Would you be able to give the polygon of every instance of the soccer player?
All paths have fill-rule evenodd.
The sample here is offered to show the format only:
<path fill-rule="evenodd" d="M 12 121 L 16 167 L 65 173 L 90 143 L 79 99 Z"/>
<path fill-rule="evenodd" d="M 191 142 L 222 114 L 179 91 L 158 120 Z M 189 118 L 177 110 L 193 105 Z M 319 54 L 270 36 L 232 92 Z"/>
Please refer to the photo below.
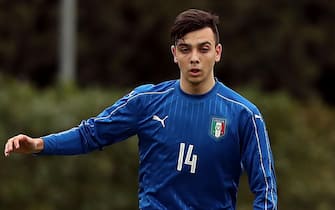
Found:
<path fill-rule="evenodd" d="M 220 61 L 223 46 L 219 43 L 218 20 L 217 15 L 201 10 L 191 9 L 183 12 L 178 15 L 172 28 L 171 35 L 173 43 L 171 49 L 175 63 L 179 66 L 181 76 L 178 80 L 168 81 L 155 85 L 148 84 L 136 88 L 97 116 L 84 121 L 78 126 L 66 131 L 39 138 L 34 138 L 24 135 L 15 136 L 7 141 L 4 152 L 6 157 L 14 152 L 23 153 L 69 155 L 86 153 L 126 139 L 134 135 L 138 135 L 140 164 L 139 171 L 139 209 L 144 210 L 165 209 L 174 210 L 178 209 L 235 210 L 239 181 L 242 171 L 247 171 L 250 188 L 255 196 L 253 208 L 259 210 L 277 210 L 277 188 L 272 154 L 264 121 L 257 107 L 240 95 L 224 85 L 214 77 L 214 69 L 215 63 Z"/>

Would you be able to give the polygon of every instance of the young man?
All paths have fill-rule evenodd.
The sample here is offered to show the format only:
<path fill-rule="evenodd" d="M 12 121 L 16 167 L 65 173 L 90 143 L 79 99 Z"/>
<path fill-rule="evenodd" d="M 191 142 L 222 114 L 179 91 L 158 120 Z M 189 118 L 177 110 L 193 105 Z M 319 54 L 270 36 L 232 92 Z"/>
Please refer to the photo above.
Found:
<path fill-rule="evenodd" d="M 254 209 L 265 210 L 277 210 L 277 191 L 272 154 L 264 121 L 258 109 L 251 103 L 244 98 L 214 78 L 214 64 L 220 61 L 222 51 L 217 27 L 218 17 L 205 11 L 190 9 L 178 15 L 172 28 L 171 34 L 174 44 L 171 48 L 175 63 L 180 67 L 180 79 L 166 82 L 156 85 L 144 85 L 137 88 L 95 117 L 82 122 L 79 126 L 64 132 L 53 134 L 40 138 L 33 138 L 23 135 L 19 135 L 9 139 L 5 147 L 5 157 L 12 153 L 30 153 L 68 155 L 86 153 L 126 139 L 131 136 L 137 135 L 139 140 L 139 154 L 140 158 L 139 179 L 139 208 L 143 210 L 164 209 L 218 209 L 235 210 L 240 175 L 244 169 L 248 174 L 251 191 L 255 194 Z"/>

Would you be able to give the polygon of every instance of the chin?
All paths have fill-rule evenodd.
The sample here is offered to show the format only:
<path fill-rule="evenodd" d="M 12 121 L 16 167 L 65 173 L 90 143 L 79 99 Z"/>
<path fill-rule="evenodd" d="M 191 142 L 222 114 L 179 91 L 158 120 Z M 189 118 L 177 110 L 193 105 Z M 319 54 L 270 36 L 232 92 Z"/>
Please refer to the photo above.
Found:
<path fill-rule="evenodd" d="M 204 80 L 200 78 L 191 78 L 188 80 L 190 84 L 194 85 L 198 85 L 204 82 Z"/>

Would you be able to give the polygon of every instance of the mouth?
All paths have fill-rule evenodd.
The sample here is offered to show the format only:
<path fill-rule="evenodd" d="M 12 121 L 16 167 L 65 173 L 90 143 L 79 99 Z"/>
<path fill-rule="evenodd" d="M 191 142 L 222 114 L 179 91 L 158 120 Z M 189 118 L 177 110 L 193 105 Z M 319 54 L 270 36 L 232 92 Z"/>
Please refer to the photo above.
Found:
<path fill-rule="evenodd" d="M 201 71 L 202 70 L 195 68 L 193 68 L 189 70 L 190 75 L 192 76 L 196 76 L 200 75 Z"/>

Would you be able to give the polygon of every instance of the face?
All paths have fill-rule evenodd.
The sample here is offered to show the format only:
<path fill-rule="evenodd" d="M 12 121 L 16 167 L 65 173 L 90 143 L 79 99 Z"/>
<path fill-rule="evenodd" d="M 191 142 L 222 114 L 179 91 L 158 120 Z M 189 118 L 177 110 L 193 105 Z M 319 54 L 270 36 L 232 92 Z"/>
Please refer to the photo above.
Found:
<path fill-rule="evenodd" d="M 219 44 L 215 45 L 215 36 L 212 30 L 208 27 L 202 29 L 188 33 L 181 39 L 177 41 L 175 47 L 174 44 L 171 48 L 172 53 L 174 57 L 174 62 L 178 64 L 180 71 L 180 78 L 182 89 L 187 92 L 192 93 L 201 91 L 200 93 L 208 91 L 213 87 L 215 83 L 214 76 L 214 66 L 216 62 L 220 61 L 222 49 L 222 46 Z"/>

